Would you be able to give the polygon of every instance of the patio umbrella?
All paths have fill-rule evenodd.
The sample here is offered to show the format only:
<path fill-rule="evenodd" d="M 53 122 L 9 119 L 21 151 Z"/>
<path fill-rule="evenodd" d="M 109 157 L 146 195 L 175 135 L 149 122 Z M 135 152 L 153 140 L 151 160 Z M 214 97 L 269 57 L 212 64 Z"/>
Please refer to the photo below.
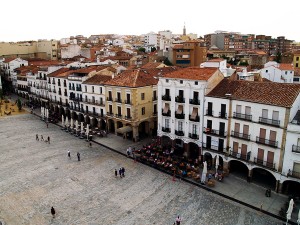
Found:
<path fill-rule="evenodd" d="M 89 130 L 89 124 L 87 124 L 86 131 L 87 138 L 88 140 Z"/>
<path fill-rule="evenodd" d="M 72 117 L 71 119 L 70 125 L 71 123 L 70 127 L 71 126 L 72 129 L 74 126 L 74 122 Z"/>
<path fill-rule="evenodd" d="M 62 114 L 62 127 L 64 127 L 65 126 L 64 117 Z"/>
<path fill-rule="evenodd" d="M 298 220 L 297 221 L 298 225 L 300 224 L 300 210 L 299 208 L 298 216 Z"/>
<path fill-rule="evenodd" d="M 45 116 L 47 118 L 49 118 L 49 111 L 46 107 Z"/>
<path fill-rule="evenodd" d="M 66 127 L 70 126 L 69 125 L 68 117 L 66 117 L 65 124 Z"/>
<path fill-rule="evenodd" d="M 41 107 L 41 116 L 43 119 L 44 115 L 44 109 L 45 108 Z"/>
<path fill-rule="evenodd" d="M 78 120 L 76 120 L 75 124 L 76 128 L 76 133 L 78 130 Z"/>
<path fill-rule="evenodd" d="M 292 198 L 289 203 L 289 205 L 288 209 L 286 213 L 287 214 L 287 218 L 286 225 L 288 222 L 288 220 L 291 220 L 291 216 L 293 209 L 294 202 Z"/>
<path fill-rule="evenodd" d="M 215 166 L 216 170 L 216 172 L 217 172 L 219 164 L 219 155 L 217 155 L 216 158 Z"/>
<path fill-rule="evenodd" d="M 206 179 L 207 169 L 207 162 L 205 162 L 207 161 L 203 162 L 203 169 L 201 179 L 201 183 L 205 183 Z"/>

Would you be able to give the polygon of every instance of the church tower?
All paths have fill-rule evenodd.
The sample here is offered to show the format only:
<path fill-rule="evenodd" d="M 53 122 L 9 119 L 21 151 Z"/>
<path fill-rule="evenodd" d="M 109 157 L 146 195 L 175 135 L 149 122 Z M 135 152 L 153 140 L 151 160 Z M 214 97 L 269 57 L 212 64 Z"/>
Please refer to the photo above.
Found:
<path fill-rule="evenodd" d="M 186 36 L 186 29 L 185 24 L 184 22 L 183 35 L 184 36 Z"/>

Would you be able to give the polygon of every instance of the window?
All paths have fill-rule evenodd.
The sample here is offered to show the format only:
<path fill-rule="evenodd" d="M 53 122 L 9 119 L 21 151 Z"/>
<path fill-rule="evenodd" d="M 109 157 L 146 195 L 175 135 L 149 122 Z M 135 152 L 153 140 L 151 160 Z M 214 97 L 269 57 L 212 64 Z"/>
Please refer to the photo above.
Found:
<path fill-rule="evenodd" d="M 198 81 L 195 81 L 195 85 L 198 85 Z"/>
<path fill-rule="evenodd" d="M 183 80 L 180 80 L 180 84 L 183 84 Z"/>
<path fill-rule="evenodd" d="M 299 61 L 299 57 L 296 57 L 296 61 Z"/>
<path fill-rule="evenodd" d="M 197 125 L 195 124 L 193 124 L 192 129 L 192 134 L 197 134 Z"/>
<path fill-rule="evenodd" d="M 166 83 L 170 82 L 169 81 L 169 79 L 166 79 Z"/>
<path fill-rule="evenodd" d="M 92 93 L 94 93 L 94 86 L 92 86 Z"/>
<path fill-rule="evenodd" d="M 287 75 L 287 71 L 285 71 L 285 75 Z"/>
<path fill-rule="evenodd" d="M 144 100 L 145 98 L 145 93 L 141 93 L 141 100 Z"/>
<path fill-rule="evenodd" d="M 300 67 L 299 66 L 298 62 L 297 64 L 296 62 L 296 68 Z"/>
<path fill-rule="evenodd" d="M 85 86 L 85 92 L 87 92 L 87 86 Z"/>
<path fill-rule="evenodd" d="M 182 121 L 178 121 L 178 131 L 182 131 L 183 129 L 183 125 Z"/>
<path fill-rule="evenodd" d="M 102 87 L 100 87 L 100 94 L 102 94 Z"/>
<path fill-rule="evenodd" d="M 142 115 L 145 115 L 145 107 L 142 107 Z"/>
<path fill-rule="evenodd" d="M 169 119 L 165 119 L 165 128 L 169 128 Z"/>
<path fill-rule="evenodd" d="M 293 80 L 295 82 L 299 82 L 299 78 L 294 77 Z"/>
<path fill-rule="evenodd" d="M 268 70 L 266 70 L 266 73 L 268 73 Z"/>

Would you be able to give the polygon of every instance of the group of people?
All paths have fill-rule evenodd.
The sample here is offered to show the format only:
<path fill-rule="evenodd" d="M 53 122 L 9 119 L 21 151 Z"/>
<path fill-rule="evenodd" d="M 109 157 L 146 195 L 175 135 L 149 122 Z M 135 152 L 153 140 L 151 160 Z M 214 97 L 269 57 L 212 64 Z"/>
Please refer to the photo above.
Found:
<path fill-rule="evenodd" d="M 49 135 L 48 137 L 44 139 L 43 135 L 40 135 L 41 140 L 42 141 L 44 141 L 48 143 L 49 145 L 50 143 L 50 139 Z M 39 140 L 39 136 L 37 133 L 36 136 L 36 141 L 39 141 L 40 139 Z"/>
<path fill-rule="evenodd" d="M 80 160 L 80 154 L 81 153 L 77 152 L 77 158 L 79 162 Z M 71 154 L 69 150 L 68 150 L 67 154 L 69 158 L 70 160 L 71 158 Z"/>
<path fill-rule="evenodd" d="M 119 173 L 120 178 L 125 177 L 125 169 L 126 168 L 122 167 L 120 169 L 119 167 L 119 172 L 116 168 L 115 171 L 115 177 L 118 177 L 118 173 Z"/>

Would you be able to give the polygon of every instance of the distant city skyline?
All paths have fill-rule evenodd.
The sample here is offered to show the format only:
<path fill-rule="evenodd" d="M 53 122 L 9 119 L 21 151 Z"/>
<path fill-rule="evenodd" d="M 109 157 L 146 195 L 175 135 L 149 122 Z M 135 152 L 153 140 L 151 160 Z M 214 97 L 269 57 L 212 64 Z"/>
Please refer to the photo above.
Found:
<path fill-rule="evenodd" d="M 56 0 L 39 2 L 33 0 L 23 1 L 18 0 L 14 1 L 4 1 L 0 3 L 1 9 L 2 20 L 0 36 L 0 41 L 9 42 L 23 41 L 43 39 L 54 39 L 58 40 L 72 36 L 79 35 L 88 36 L 98 34 L 138 35 L 165 30 L 170 30 L 174 34 L 181 34 L 185 22 L 187 33 L 196 33 L 198 37 L 219 30 L 237 32 L 244 34 L 253 34 L 257 35 L 262 34 L 271 36 L 275 38 L 279 36 L 284 36 L 288 39 L 300 42 L 300 31 L 297 32 L 296 20 L 298 22 L 297 11 L 300 7 L 300 2 L 296 2 L 288 1 L 283 4 L 276 4 L 263 1 L 253 0 L 246 5 L 240 1 L 234 0 L 229 2 L 219 1 L 200 2 L 195 0 L 184 2 L 180 4 L 171 0 L 162 1 L 154 0 L 146 4 L 141 4 L 141 1 L 131 0 L 126 1 L 126 6 L 123 1 L 117 0 L 113 2 L 106 2 L 91 0 L 80 4 L 68 1 L 60 1 Z"/>

